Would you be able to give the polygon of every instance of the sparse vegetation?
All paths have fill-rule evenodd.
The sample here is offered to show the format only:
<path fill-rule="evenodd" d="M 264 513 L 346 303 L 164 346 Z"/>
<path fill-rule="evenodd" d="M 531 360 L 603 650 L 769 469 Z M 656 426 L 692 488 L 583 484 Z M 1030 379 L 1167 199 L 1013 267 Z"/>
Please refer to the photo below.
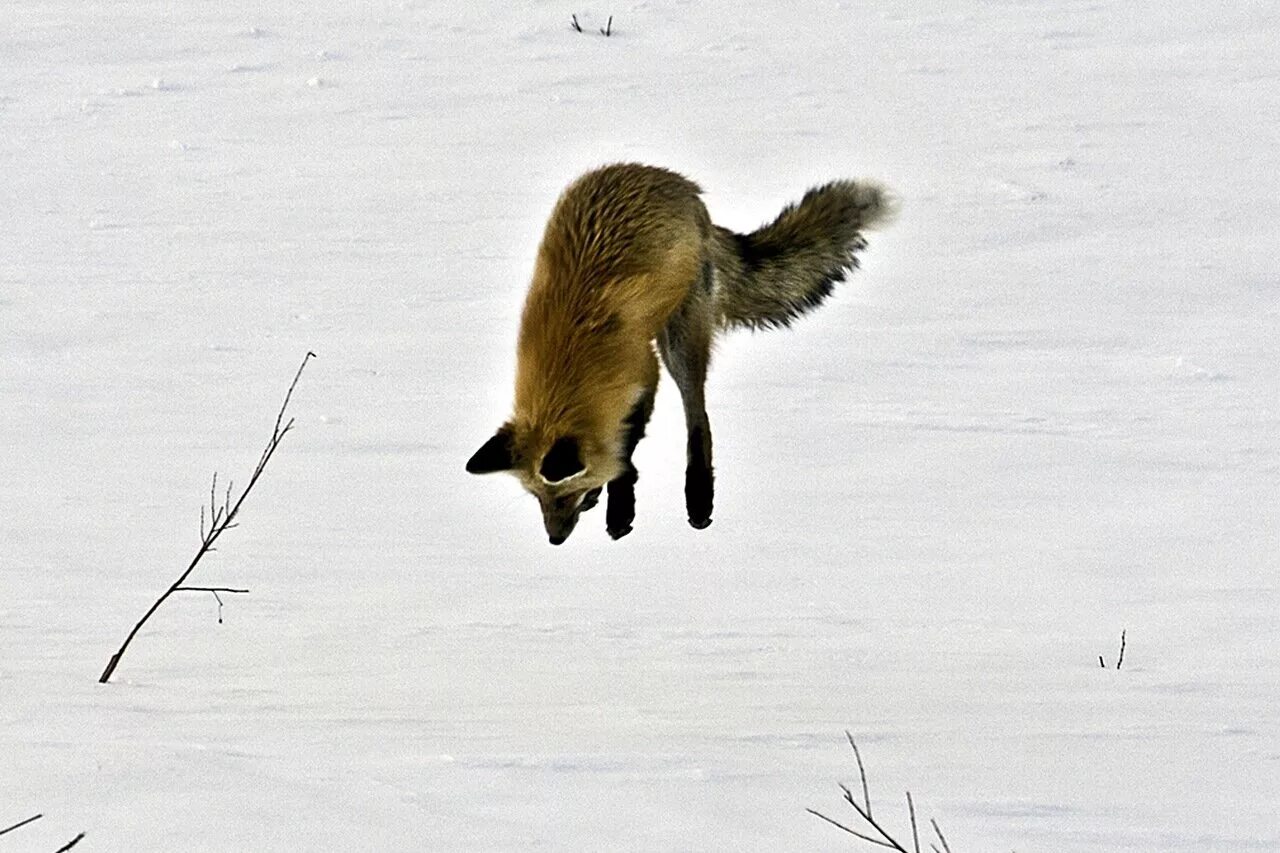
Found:
<path fill-rule="evenodd" d="M 605 26 L 598 29 L 599 33 L 607 37 L 612 36 L 612 24 L 613 16 L 610 15 Z M 576 14 L 571 14 L 571 28 L 578 33 L 586 33 L 579 21 Z"/>
<path fill-rule="evenodd" d="M 1126 646 L 1127 633 L 1127 629 L 1122 630 L 1119 652 L 1115 667 L 1116 670 L 1120 670 L 1123 664 Z M 1101 668 L 1107 668 L 1103 655 L 1099 655 L 1098 660 Z"/>
<path fill-rule="evenodd" d="M 130 632 L 118 650 L 110 659 L 99 679 L 99 684 L 108 682 L 129 645 L 145 623 L 172 594 L 180 592 L 211 592 L 218 601 L 220 623 L 222 603 L 219 593 L 234 594 L 247 594 L 248 589 L 225 587 L 200 587 L 186 586 L 185 582 L 205 555 L 215 550 L 214 544 L 224 532 L 236 526 L 235 520 L 246 498 L 257 482 L 280 442 L 293 426 L 294 421 L 291 417 L 286 423 L 284 417 L 289 401 L 304 368 L 315 353 L 307 352 L 289 387 L 276 420 L 271 437 L 247 485 L 236 500 L 232 503 L 233 483 L 228 484 L 220 505 L 218 499 L 217 474 L 214 474 L 210 493 L 209 522 L 206 531 L 204 507 L 201 511 L 201 544 L 195 556 L 175 582 L 159 596 Z"/>
<path fill-rule="evenodd" d="M 17 822 L 0 830 L 0 836 L 4 835 L 42 818 L 44 814 L 40 813 Z"/>
<path fill-rule="evenodd" d="M 55 853 L 65 853 L 74 847 L 85 837 L 85 833 L 81 832 L 67 843 L 58 849 Z"/>
<path fill-rule="evenodd" d="M 911 793 L 906 791 L 912 842 L 910 850 L 892 836 L 873 815 L 866 774 L 859 750 L 852 735 L 846 731 L 846 737 L 854 753 L 860 776 L 862 799 L 858 801 L 850 788 L 842 783 L 838 783 L 844 795 L 844 799 L 855 811 L 858 816 L 874 834 L 857 830 L 810 807 L 807 811 L 848 834 L 870 844 L 904 853 L 921 853 L 920 840 L 914 803 Z M 951 853 L 951 849 L 936 820 L 931 818 L 929 822 L 938 843 L 930 843 L 930 848 L 937 853 Z"/>
<path fill-rule="evenodd" d="M 4 835 L 34 822 L 44 817 L 43 813 L 38 813 L 0 830 L 0 836 Z M 74 847 L 85 837 L 85 833 L 81 832 L 57 850 L 55 853 L 64 853 L 70 850 Z"/>

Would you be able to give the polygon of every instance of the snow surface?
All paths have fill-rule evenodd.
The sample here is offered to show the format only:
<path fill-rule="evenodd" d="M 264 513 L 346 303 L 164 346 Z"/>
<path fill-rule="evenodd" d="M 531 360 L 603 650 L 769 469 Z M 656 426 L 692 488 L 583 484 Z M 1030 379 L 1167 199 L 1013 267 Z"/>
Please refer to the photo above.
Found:
<path fill-rule="evenodd" d="M 878 815 L 903 831 L 906 788 L 959 851 L 1280 851 L 1280 534 L 1280 8 L 1272 3 L 967 2 L 774 4 L 659 0 L 575 9 L 551 2 L 6 2 L 0 12 L 0 778 L 0 827 L 42 811 L 45 818 L 0 839 L 0 850 L 52 850 L 83 830 L 82 850 L 793 851 L 867 849 L 804 811 L 853 820 L 834 783 L 858 780 L 843 730 L 859 738 Z M 559 188 L 589 166 L 622 159 L 669 165 L 700 181 L 717 222 L 748 230 L 821 179 L 869 176 L 894 186 L 905 203 L 900 221 L 874 236 L 861 273 L 796 330 L 725 339 L 708 388 L 718 467 L 716 523 L 699 533 L 683 521 L 683 419 L 669 380 L 642 447 L 636 532 L 613 544 L 593 513 L 562 549 L 546 545 L 535 506 L 509 478 L 469 478 L 462 463 L 508 412 L 516 319 L 540 230 Z M 128 629 L 194 554 L 211 472 L 243 482 L 258 457 L 291 374 L 307 349 L 317 351 L 292 400 L 297 422 L 231 531 L 192 582 L 250 587 L 218 613 L 210 595 L 168 601 L 135 643 L 109 686 L 95 680 Z M 1128 629 L 1125 668 L 1111 664 Z"/>

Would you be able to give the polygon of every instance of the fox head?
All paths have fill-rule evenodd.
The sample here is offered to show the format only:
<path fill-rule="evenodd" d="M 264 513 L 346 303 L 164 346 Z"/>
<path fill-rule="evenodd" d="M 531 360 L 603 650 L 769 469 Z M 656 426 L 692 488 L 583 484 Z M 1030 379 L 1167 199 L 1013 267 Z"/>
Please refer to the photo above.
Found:
<path fill-rule="evenodd" d="M 550 544 L 559 545 L 566 541 L 576 525 L 581 513 L 595 507 L 603 486 L 617 475 L 620 467 L 614 452 L 572 434 L 551 438 L 509 423 L 503 426 L 473 454 L 466 464 L 466 470 L 473 474 L 507 472 L 516 476 L 526 491 L 538 499 Z"/>

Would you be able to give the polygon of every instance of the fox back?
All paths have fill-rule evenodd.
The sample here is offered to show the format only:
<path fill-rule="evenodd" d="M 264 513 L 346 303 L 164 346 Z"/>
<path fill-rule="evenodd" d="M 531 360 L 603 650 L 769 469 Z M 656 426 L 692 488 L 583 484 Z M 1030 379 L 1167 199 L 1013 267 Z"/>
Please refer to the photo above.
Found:
<path fill-rule="evenodd" d="M 513 423 L 524 437 L 523 446 L 530 463 L 536 462 L 559 436 L 577 436 L 586 460 L 597 463 L 591 477 L 603 484 L 614 476 L 621 425 L 643 389 L 656 380 L 657 366 L 652 343 L 666 321 L 684 299 L 703 261 L 705 239 L 712 225 L 696 185 L 671 171 L 628 164 L 588 173 L 567 188 L 552 211 L 538 254 L 521 321 L 518 343 Z"/>

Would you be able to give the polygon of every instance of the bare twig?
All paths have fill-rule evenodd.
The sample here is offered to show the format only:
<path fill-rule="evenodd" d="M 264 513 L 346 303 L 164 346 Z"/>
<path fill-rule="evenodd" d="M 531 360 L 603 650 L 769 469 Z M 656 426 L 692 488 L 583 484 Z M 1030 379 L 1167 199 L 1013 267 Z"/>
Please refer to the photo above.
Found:
<path fill-rule="evenodd" d="M 951 850 L 936 820 L 931 818 L 930 821 L 933 828 L 942 846 L 945 853 L 951 853 Z"/>
<path fill-rule="evenodd" d="M 1127 629 L 1122 629 L 1120 648 L 1115 668 L 1119 670 L 1122 666 L 1125 654 L 1126 644 Z M 1100 654 L 1098 658 L 1101 669 L 1106 667 L 1104 657 Z"/>
<path fill-rule="evenodd" d="M 223 619 L 222 612 L 224 603 L 219 595 L 220 592 L 227 593 L 245 594 L 249 593 L 249 589 L 241 589 L 221 587 L 195 587 L 183 586 L 175 589 L 174 592 L 208 592 L 213 594 L 218 606 L 217 615 L 218 624 L 223 624 Z"/>
<path fill-rule="evenodd" d="M 872 815 L 866 774 L 859 751 L 851 734 L 846 731 L 846 736 L 854 752 L 858 765 L 863 794 L 863 804 L 858 803 L 849 787 L 839 782 L 845 800 L 865 823 L 878 834 L 878 838 L 856 830 L 830 817 L 811 808 L 806 810 L 810 813 L 860 840 L 901 853 L 911 853 L 882 827 Z M 920 853 L 920 845 L 917 821 L 913 798 L 908 790 L 906 795 L 909 813 L 914 853 Z M 947 853 L 951 852 L 935 821 L 931 819 L 931 823 Z"/>
<path fill-rule="evenodd" d="M 184 586 L 173 589 L 173 592 L 196 592 L 225 593 L 246 594 L 250 592 L 248 589 L 230 588 L 222 587 L 201 587 Z"/>
<path fill-rule="evenodd" d="M 248 484 L 232 505 L 230 486 L 227 490 L 225 502 L 221 507 L 217 507 L 217 476 L 215 471 L 210 492 L 210 525 L 205 533 L 202 514 L 202 539 L 200 547 L 188 566 L 168 589 L 160 595 L 130 632 L 118 650 L 110 659 L 99 679 L 99 683 L 106 683 L 114 672 L 127 648 L 146 622 L 173 593 L 183 590 L 184 584 L 206 553 L 216 550 L 213 545 L 225 531 L 235 526 L 234 521 L 248 495 L 252 490 L 281 441 L 295 423 L 291 417 L 282 427 L 283 418 L 292 394 L 307 363 L 315 354 L 309 351 L 302 361 L 289 387 L 275 422 L 272 435 L 249 480 Z M 219 591 L 238 592 L 239 590 L 219 589 Z M 213 591 L 210 587 L 199 591 Z"/>
<path fill-rule="evenodd" d="M 860 833 L 837 821 L 811 808 L 806 808 L 807 812 L 833 825 L 847 833 L 875 845 L 893 849 L 893 846 L 885 842 Z"/>
<path fill-rule="evenodd" d="M 85 833 L 82 832 L 62 847 L 58 849 L 55 853 L 66 853 L 66 851 L 70 850 L 74 847 L 85 837 Z"/>
<path fill-rule="evenodd" d="M 612 22 L 612 16 L 610 15 L 607 22 L 606 27 L 600 29 L 600 33 L 606 37 L 611 36 Z"/>
<path fill-rule="evenodd" d="M 915 810 L 911 795 L 907 790 L 906 797 L 909 809 L 910 822 L 912 832 L 914 853 L 920 853 L 919 838 L 918 834 Z"/>
<path fill-rule="evenodd" d="M 871 815 L 871 805 L 865 770 L 860 754 L 855 741 L 850 732 L 846 729 L 846 737 L 855 755 L 862 784 L 863 795 L 866 813 Z"/>
<path fill-rule="evenodd" d="M 571 19 L 572 23 L 571 24 L 572 29 L 579 33 L 583 32 L 582 28 L 579 23 L 576 17 L 576 14 L 572 14 Z"/>
<path fill-rule="evenodd" d="M 42 812 L 25 819 L 6 828 L 0 829 L 0 836 L 20 828 L 37 820 L 43 817 Z"/>

